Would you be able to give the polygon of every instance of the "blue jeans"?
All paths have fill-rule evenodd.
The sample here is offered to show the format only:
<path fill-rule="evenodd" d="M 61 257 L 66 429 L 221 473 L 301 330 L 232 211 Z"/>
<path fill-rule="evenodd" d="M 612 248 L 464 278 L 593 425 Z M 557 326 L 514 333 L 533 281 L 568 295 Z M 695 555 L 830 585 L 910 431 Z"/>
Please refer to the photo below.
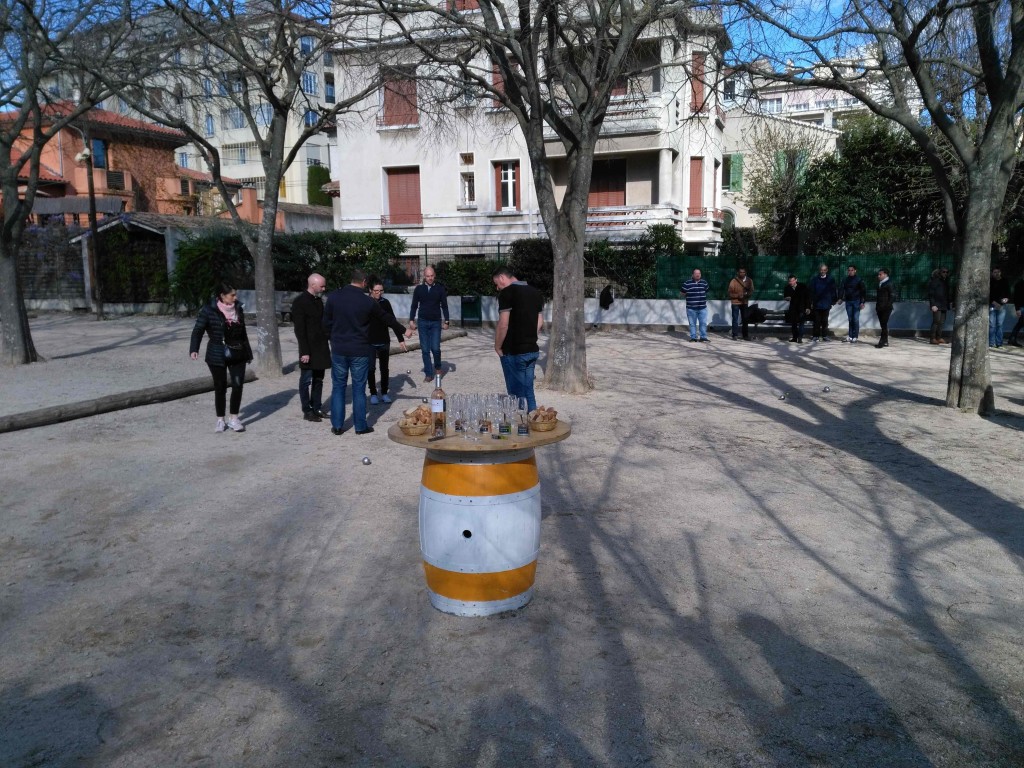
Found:
<path fill-rule="evenodd" d="M 859 325 L 860 305 L 860 301 L 846 301 L 845 305 L 848 318 L 848 336 L 854 340 L 859 337 Z"/>
<path fill-rule="evenodd" d="M 516 355 L 501 355 L 500 360 L 505 380 L 507 393 L 512 396 L 526 398 L 529 411 L 536 410 L 536 403 L 534 391 L 535 365 L 540 355 L 535 352 Z"/>
<path fill-rule="evenodd" d="M 300 402 L 303 413 L 322 410 L 322 392 L 325 372 L 322 370 L 300 369 L 299 390 Z"/>
<path fill-rule="evenodd" d="M 697 339 L 699 330 L 699 338 L 703 340 L 707 340 L 707 331 L 708 311 L 707 307 L 698 310 L 690 309 L 688 306 L 686 310 L 690 336 L 691 339 Z"/>
<path fill-rule="evenodd" d="M 997 310 L 990 306 L 989 313 L 989 346 L 1002 346 L 1003 342 L 1003 336 L 1002 323 L 1004 311 L 1004 307 L 1000 306 Z"/>
<path fill-rule="evenodd" d="M 441 368 L 441 354 L 440 347 L 442 322 L 438 320 L 421 320 L 417 321 L 417 327 L 425 375 L 431 377 L 435 376 L 435 371 Z M 433 363 L 430 359 L 433 354 Z"/>
<path fill-rule="evenodd" d="M 367 408 L 366 387 L 371 357 L 338 355 L 332 355 L 332 367 L 331 424 L 334 429 L 341 429 L 344 421 L 344 413 L 348 375 L 351 371 L 353 389 L 352 393 L 353 423 L 356 431 L 364 431 L 368 426 L 366 418 Z"/>

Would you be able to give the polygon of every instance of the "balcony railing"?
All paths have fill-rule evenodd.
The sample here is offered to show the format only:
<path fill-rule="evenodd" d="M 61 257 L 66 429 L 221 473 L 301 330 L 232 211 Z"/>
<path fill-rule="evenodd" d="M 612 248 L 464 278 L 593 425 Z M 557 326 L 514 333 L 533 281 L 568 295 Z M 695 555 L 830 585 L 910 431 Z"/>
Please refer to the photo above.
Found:
<path fill-rule="evenodd" d="M 394 226 L 422 226 L 423 222 L 423 218 L 421 213 L 398 213 L 394 214 L 389 214 L 381 215 L 380 219 L 382 228 Z"/>
<path fill-rule="evenodd" d="M 591 230 L 601 230 L 611 228 L 643 229 L 654 224 L 667 224 L 676 225 L 681 219 L 681 210 L 673 205 L 651 205 L 649 206 L 632 206 L 589 208 L 587 215 L 587 228 Z"/>
<path fill-rule="evenodd" d="M 687 219 L 691 221 L 706 221 L 710 220 L 720 224 L 724 221 L 724 211 L 720 209 L 703 207 L 692 206 L 687 208 Z"/>
<path fill-rule="evenodd" d="M 376 121 L 378 128 L 410 128 L 419 127 L 419 114 L 392 114 L 382 111 L 377 114 Z"/>

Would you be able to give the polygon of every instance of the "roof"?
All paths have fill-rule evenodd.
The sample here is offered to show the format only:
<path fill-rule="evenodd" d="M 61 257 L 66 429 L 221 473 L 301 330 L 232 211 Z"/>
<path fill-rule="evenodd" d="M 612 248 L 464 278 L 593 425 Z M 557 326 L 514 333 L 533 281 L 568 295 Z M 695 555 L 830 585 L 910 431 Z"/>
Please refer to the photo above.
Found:
<path fill-rule="evenodd" d="M 145 212 L 127 212 L 120 215 L 107 218 L 98 224 L 98 231 L 103 231 L 119 226 L 142 229 L 162 235 L 171 229 L 195 231 L 222 229 L 226 226 L 224 220 L 216 217 L 198 216 L 191 216 Z M 79 235 L 71 240 L 72 244 L 77 241 L 83 236 Z"/>
<path fill-rule="evenodd" d="M 179 177 L 189 178 L 193 180 L 205 182 L 213 184 L 213 177 L 211 173 L 191 169 L 177 166 L 176 170 Z M 244 182 L 231 178 L 222 176 L 221 179 L 227 186 L 244 186 Z"/>
<path fill-rule="evenodd" d="M 333 180 L 321 186 L 321 191 L 332 197 L 340 197 L 340 180 Z"/>
<path fill-rule="evenodd" d="M 288 214 L 317 216 L 333 218 L 333 208 L 325 206 L 279 202 L 277 207 L 279 211 Z"/>
<path fill-rule="evenodd" d="M 153 123 L 147 122 L 98 108 L 93 108 L 70 121 L 70 125 L 81 128 L 85 127 L 100 128 L 113 134 L 137 135 L 167 143 L 173 146 L 181 146 L 188 143 L 189 139 L 183 132 Z M 70 102 L 63 101 L 45 105 L 42 109 L 44 120 L 48 122 L 65 115 L 78 107 Z M 16 111 L 11 110 L 0 113 L 0 122 L 14 120 L 20 113 Z"/>

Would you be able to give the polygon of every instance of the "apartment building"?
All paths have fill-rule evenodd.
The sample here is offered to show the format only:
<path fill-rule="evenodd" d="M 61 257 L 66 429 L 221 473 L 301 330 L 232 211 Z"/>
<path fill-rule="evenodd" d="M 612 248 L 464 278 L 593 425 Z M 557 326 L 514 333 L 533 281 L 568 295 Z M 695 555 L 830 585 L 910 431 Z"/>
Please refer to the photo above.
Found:
<path fill-rule="evenodd" d="M 544 235 L 526 144 L 514 118 L 490 96 L 467 88 L 462 98 L 446 107 L 443 130 L 432 129 L 423 111 L 439 109 L 416 71 L 394 67 L 383 70 L 381 91 L 361 106 L 372 118 L 340 130 L 333 146 L 335 177 L 335 228 L 341 230 L 393 230 L 405 238 L 412 253 L 426 245 L 457 244 L 464 253 L 479 245 L 482 253 L 517 239 Z M 721 66 L 712 33 L 681 37 L 662 29 L 641 40 L 634 54 L 644 75 L 616 87 L 598 142 L 588 203 L 588 236 L 616 240 L 636 237 L 653 224 L 669 224 L 679 232 L 689 251 L 714 252 L 722 239 L 721 168 L 725 114 L 709 71 Z M 544 134 L 559 203 L 566 191 L 566 160 L 553 130 Z M 492 86 L 502 87 L 496 67 Z M 486 72 L 486 59 L 477 65 Z"/>

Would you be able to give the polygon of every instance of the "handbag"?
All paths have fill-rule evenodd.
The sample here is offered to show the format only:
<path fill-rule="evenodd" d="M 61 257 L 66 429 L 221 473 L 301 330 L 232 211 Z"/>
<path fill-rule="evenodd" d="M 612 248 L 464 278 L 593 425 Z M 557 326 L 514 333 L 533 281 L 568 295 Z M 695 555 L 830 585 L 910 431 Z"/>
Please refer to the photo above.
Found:
<path fill-rule="evenodd" d="M 247 357 L 244 345 L 240 343 L 230 344 L 225 341 L 224 348 L 224 359 L 226 365 L 233 365 L 247 362 Z"/>

